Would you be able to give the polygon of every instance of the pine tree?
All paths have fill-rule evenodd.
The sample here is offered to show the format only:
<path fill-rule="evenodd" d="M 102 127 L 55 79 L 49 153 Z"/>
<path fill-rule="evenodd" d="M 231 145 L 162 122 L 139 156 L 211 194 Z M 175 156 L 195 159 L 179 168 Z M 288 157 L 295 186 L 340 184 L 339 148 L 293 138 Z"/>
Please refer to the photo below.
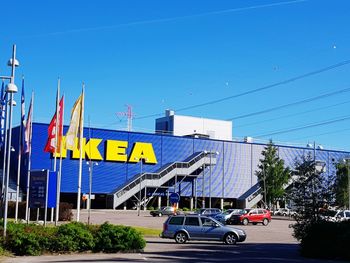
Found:
<path fill-rule="evenodd" d="M 275 147 L 271 140 L 262 152 L 263 158 L 259 160 L 260 162 L 258 166 L 259 170 L 255 172 L 258 178 L 261 189 L 263 189 L 264 200 L 269 206 L 275 208 L 276 204 L 278 200 L 283 198 L 285 194 L 285 187 L 288 183 L 291 176 L 290 169 L 287 167 L 285 167 L 284 161 L 278 157 L 278 150 L 276 146 Z"/>

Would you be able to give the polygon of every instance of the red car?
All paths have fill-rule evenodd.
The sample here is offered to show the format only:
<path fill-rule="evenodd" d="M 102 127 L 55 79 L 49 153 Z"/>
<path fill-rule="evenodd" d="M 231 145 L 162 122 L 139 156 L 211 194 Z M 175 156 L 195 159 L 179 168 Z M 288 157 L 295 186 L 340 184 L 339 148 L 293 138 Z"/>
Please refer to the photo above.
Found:
<path fill-rule="evenodd" d="M 258 224 L 256 223 L 261 223 L 266 226 L 267 225 L 268 225 L 271 220 L 271 216 L 270 211 L 263 209 L 252 209 L 248 211 L 247 212 L 247 213 L 240 215 L 239 219 L 240 221 L 243 225 L 247 225 L 249 223 Z"/>

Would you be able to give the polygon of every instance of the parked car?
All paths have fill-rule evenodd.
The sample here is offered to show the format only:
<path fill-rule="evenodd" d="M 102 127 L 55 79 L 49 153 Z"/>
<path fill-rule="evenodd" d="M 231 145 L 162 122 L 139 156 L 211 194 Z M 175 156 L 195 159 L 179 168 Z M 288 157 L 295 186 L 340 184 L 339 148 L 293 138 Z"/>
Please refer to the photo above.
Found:
<path fill-rule="evenodd" d="M 186 242 L 189 240 L 207 240 L 205 241 L 213 240 L 222 241 L 227 244 L 232 245 L 236 244 L 236 242 L 242 242 L 246 239 L 246 235 L 245 231 L 238 228 L 227 227 L 222 224 L 214 219 L 206 216 L 196 215 L 179 215 L 175 216 L 171 216 L 167 219 L 163 225 L 163 230 L 159 237 L 164 238 L 175 239 L 176 242 L 181 244 Z"/>
<path fill-rule="evenodd" d="M 329 210 L 323 214 L 323 218 L 328 221 L 334 222 L 338 222 L 350 220 L 350 210 L 336 210 L 338 211 L 333 210 Z"/>
<path fill-rule="evenodd" d="M 235 224 L 239 224 L 243 223 L 241 221 L 241 216 L 249 212 L 252 209 L 239 209 L 234 213 L 226 220 L 226 224 L 235 225 Z"/>
<path fill-rule="evenodd" d="M 164 215 L 172 215 L 176 214 L 174 207 L 168 206 L 164 206 L 159 209 L 150 211 L 150 213 L 153 217 L 158 216 L 160 217 Z"/>
<path fill-rule="evenodd" d="M 204 216 L 213 217 L 222 212 L 221 209 L 215 208 L 203 208 L 198 210 L 197 210 L 195 214 L 204 215 Z"/>
<path fill-rule="evenodd" d="M 261 223 L 266 226 L 267 225 L 268 225 L 271 220 L 271 214 L 269 210 L 263 209 L 245 209 L 242 213 L 241 215 L 237 215 L 233 217 L 230 218 L 230 223 L 234 224 L 235 223 L 240 223 L 244 225 L 248 225 L 249 223 L 258 224 L 256 223 Z"/>
<path fill-rule="evenodd" d="M 293 216 L 297 213 L 295 211 L 288 208 L 279 208 L 278 210 L 274 211 L 273 215 L 274 213 L 274 215 L 287 216 Z"/>
<path fill-rule="evenodd" d="M 235 215 L 239 214 L 238 215 L 242 214 L 242 209 L 229 209 L 224 212 L 218 214 L 213 217 L 215 219 L 220 222 L 224 224 L 227 224 L 227 222 L 231 217 L 231 216 Z"/>

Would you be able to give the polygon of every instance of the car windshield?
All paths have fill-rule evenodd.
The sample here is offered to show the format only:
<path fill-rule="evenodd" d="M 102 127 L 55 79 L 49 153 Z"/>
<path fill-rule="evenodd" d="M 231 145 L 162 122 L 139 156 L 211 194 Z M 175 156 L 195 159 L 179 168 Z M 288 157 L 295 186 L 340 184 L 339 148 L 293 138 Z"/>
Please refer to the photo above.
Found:
<path fill-rule="evenodd" d="M 232 209 L 230 209 L 222 213 L 223 215 L 227 215 L 231 214 L 234 210 Z"/>
<path fill-rule="evenodd" d="M 209 218 L 212 220 L 216 223 L 221 226 L 224 226 L 222 223 L 213 218 Z"/>

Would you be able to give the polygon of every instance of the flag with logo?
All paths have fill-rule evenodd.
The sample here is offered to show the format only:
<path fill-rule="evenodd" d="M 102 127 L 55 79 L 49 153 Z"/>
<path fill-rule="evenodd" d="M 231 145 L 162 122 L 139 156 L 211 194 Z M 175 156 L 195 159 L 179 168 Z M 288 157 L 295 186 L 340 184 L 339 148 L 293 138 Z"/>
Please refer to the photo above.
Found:
<path fill-rule="evenodd" d="M 24 134 L 25 142 L 27 146 L 25 150 L 24 149 L 24 153 L 29 153 L 31 149 L 31 140 L 32 134 L 31 136 L 32 130 L 32 126 L 33 110 L 33 106 L 34 94 L 32 94 L 32 98 L 31 99 L 26 122 L 25 130 Z"/>
<path fill-rule="evenodd" d="M 45 152 L 56 153 L 54 152 L 59 153 L 60 151 L 61 143 L 62 139 L 63 123 L 63 115 L 64 101 L 64 97 L 63 95 L 58 105 L 58 107 L 49 125 L 48 130 L 48 137 L 47 142 L 44 149 Z M 57 138 L 56 136 L 57 133 Z"/>
<path fill-rule="evenodd" d="M 7 106 L 6 108 L 7 92 L 5 95 L 5 91 L 4 82 L 2 82 L 1 94 L 0 103 L 0 148 L 2 148 L 4 144 L 5 138 L 5 127 L 6 114 Z"/>
<path fill-rule="evenodd" d="M 78 131 L 82 128 L 83 122 L 83 115 L 84 109 L 83 104 L 84 96 L 84 92 L 82 92 L 82 93 L 77 100 L 74 105 L 71 113 L 71 117 L 70 124 L 68 130 L 66 134 L 66 148 L 70 150 L 74 150 L 75 141 L 78 136 Z"/>

